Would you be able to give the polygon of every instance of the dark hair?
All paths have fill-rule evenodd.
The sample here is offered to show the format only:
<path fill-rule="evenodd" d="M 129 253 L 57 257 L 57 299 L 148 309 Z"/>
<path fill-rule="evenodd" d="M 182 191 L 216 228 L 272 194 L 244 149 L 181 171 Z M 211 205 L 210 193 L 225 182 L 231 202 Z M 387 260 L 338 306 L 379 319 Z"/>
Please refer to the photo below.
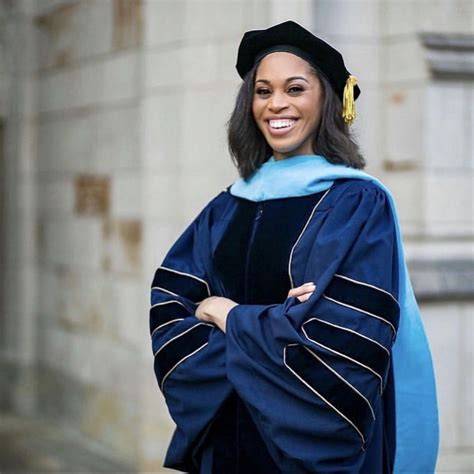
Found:
<path fill-rule="evenodd" d="M 241 177 L 247 178 L 269 158 L 273 152 L 257 125 L 252 112 L 252 105 L 255 79 L 259 61 L 254 66 L 245 76 L 237 95 L 235 107 L 227 124 L 228 149 Z M 331 163 L 344 164 L 351 167 L 361 169 L 365 166 L 365 161 L 360 153 L 358 145 L 352 137 L 348 126 L 342 116 L 342 101 L 337 95 L 324 75 L 312 65 L 307 63 L 310 70 L 319 80 L 322 86 L 324 98 L 320 123 L 313 140 L 313 148 L 315 153 L 323 156 Z"/>

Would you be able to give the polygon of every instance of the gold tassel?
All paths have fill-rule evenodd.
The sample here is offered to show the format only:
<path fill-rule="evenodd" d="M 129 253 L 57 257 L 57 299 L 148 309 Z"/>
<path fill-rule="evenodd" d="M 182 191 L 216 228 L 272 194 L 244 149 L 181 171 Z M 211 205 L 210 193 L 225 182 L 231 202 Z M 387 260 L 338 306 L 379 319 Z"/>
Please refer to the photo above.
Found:
<path fill-rule="evenodd" d="M 346 81 L 343 93 L 343 118 L 345 122 L 351 125 L 356 117 L 355 106 L 354 91 L 354 87 L 357 83 L 357 79 L 355 76 L 349 75 Z"/>

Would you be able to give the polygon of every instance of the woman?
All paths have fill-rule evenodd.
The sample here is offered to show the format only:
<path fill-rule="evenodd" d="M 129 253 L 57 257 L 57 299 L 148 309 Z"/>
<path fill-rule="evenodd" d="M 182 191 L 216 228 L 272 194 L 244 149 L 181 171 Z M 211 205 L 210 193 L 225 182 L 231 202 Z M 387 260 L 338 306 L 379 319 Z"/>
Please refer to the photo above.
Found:
<path fill-rule="evenodd" d="M 396 210 L 389 192 L 376 180 L 360 170 L 365 164 L 347 128 L 354 118 L 354 102 L 360 91 L 336 50 L 294 22 L 289 21 L 264 30 L 246 32 L 239 47 L 237 69 L 243 81 L 229 125 L 229 148 L 242 177 L 210 202 L 175 243 L 156 272 L 152 286 L 150 325 L 157 378 L 177 427 L 167 453 L 165 466 L 190 472 L 213 473 L 353 473 L 434 472 L 437 448 L 437 421 L 435 389 L 430 354 L 405 265 Z"/>

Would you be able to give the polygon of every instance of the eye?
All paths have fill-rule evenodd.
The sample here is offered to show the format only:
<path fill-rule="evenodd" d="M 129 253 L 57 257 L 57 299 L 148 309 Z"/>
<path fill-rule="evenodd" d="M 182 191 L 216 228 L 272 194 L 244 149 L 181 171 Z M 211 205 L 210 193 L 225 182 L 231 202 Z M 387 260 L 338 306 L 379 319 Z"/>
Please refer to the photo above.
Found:
<path fill-rule="evenodd" d="M 259 95 L 265 95 L 270 93 L 269 89 L 265 88 L 260 88 L 256 90 L 256 94 Z"/>
<path fill-rule="evenodd" d="M 293 85 L 287 90 L 291 93 L 298 93 L 304 91 L 304 88 L 302 86 L 298 85 Z"/>

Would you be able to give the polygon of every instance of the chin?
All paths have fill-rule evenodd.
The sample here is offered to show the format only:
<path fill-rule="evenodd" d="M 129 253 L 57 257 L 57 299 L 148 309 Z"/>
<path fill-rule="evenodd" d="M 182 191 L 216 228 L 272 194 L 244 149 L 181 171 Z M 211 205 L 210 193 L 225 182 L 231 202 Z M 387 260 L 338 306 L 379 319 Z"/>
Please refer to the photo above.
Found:
<path fill-rule="evenodd" d="M 296 146 L 278 147 L 272 147 L 273 152 L 275 153 L 284 154 L 292 156 L 295 155 L 306 154 L 306 153 L 299 149 L 299 145 L 294 145 Z"/>

